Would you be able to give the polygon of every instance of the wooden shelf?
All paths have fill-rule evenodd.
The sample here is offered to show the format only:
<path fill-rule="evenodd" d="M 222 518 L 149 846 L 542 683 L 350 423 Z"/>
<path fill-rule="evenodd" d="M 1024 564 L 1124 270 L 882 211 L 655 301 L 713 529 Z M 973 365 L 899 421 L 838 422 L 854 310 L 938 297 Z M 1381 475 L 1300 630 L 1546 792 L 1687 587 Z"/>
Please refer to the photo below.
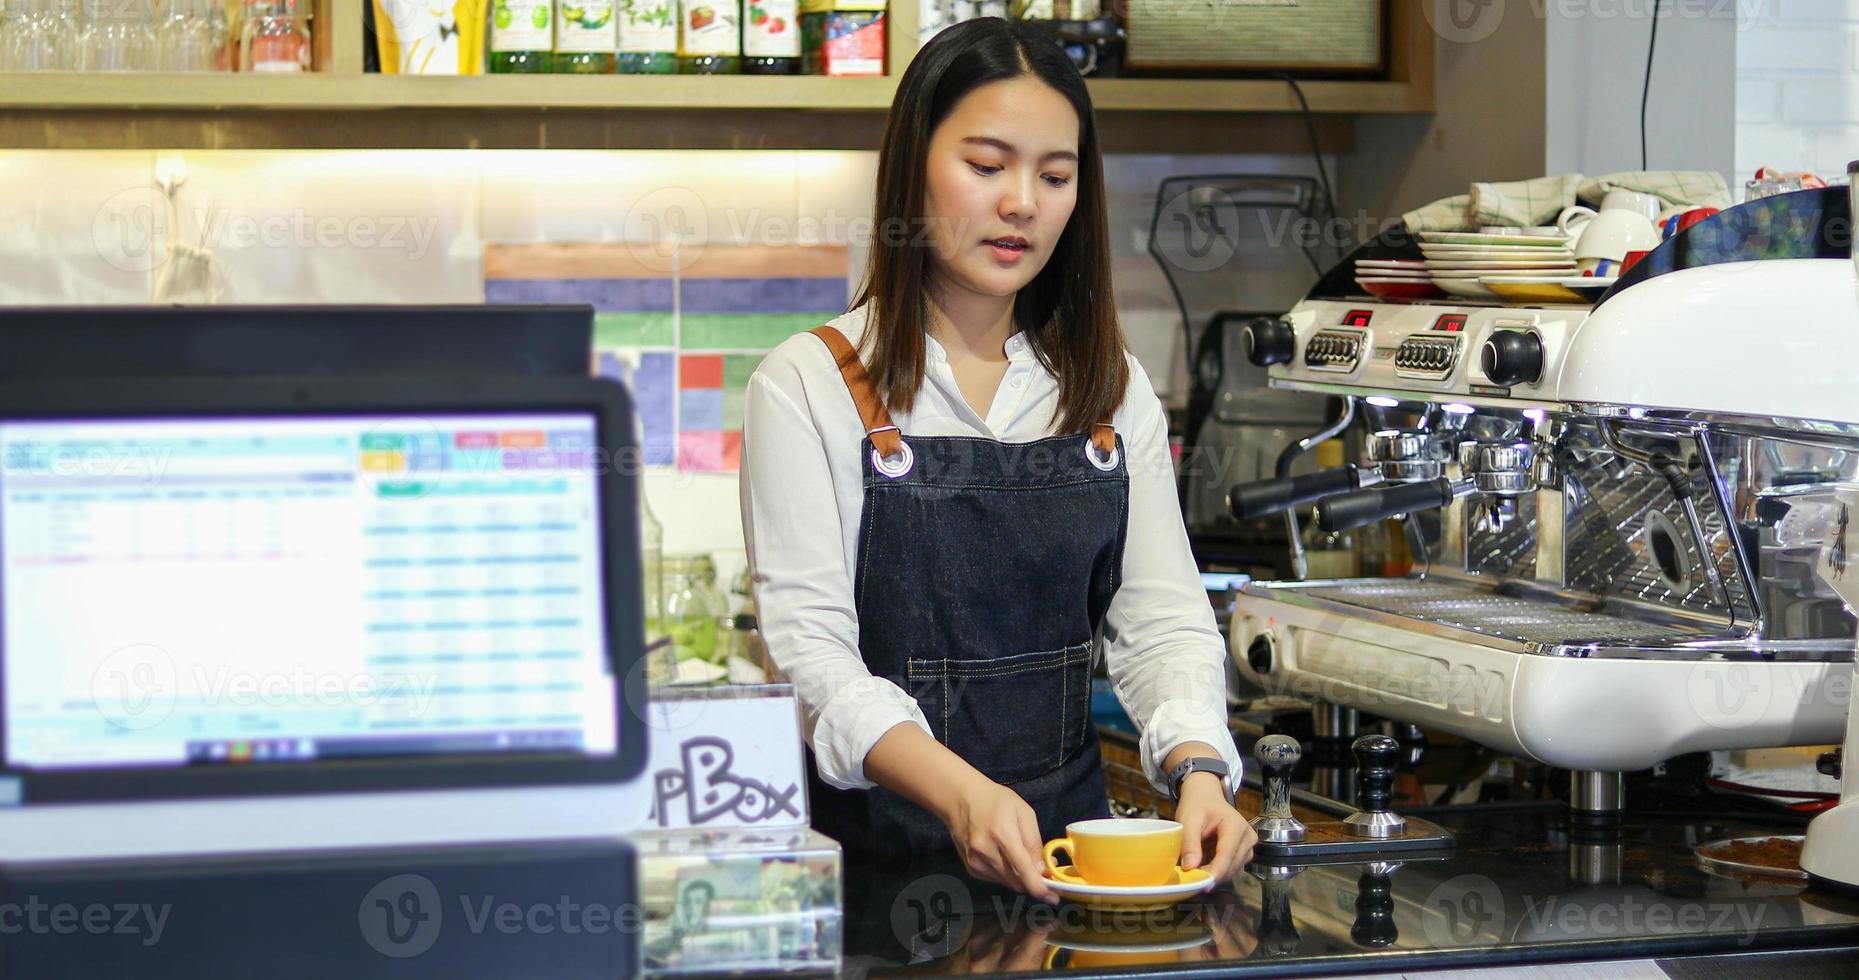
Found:
<path fill-rule="evenodd" d="M 0 148 L 549 148 L 875 148 L 897 78 L 837 78 L 814 76 L 523 76 L 412 77 L 361 73 L 361 0 L 317 0 L 319 72 L 297 75 L 0 73 Z M 1284 114 L 1300 111 L 1288 84 L 1268 79 L 1094 79 L 1088 82 L 1105 127 L 1107 148 L 1156 152 L 1221 152 L 1235 114 L 1246 114 L 1249 150 L 1297 139 Z M 1411 2 L 1395 0 L 1389 81 L 1308 81 L 1302 85 L 1331 147 L 1347 140 L 1356 114 L 1430 112 L 1433 107 L 1433 36 Z M 902 0 L 888 28 L 894 70 L 906 61 L 916 33 L 915 0 Z"/>
<path fill-rule="evenodd" d="M 179 74 L 111 74 L 0 74 L 0 107 L 19 109 L 96 110 L 249 110 L 272 109 L 348 111 L 443 109 L 769 109 L 885 111 L 896 85 L 893 78 L 835 78 L 819 76 L 536 75 L 418 76 L 316 73 L 297 75 Z"/>
<path fill-rule="evenodd" d="M 518 75 L 439 77 L 367 75 L 91 74 L 0 74 L 0 108 L 75 111 L 104 110 L 207 110 L 236 111 L 270 109 L 348 111 L 443 109 L 536 110 L 569 109 L 674 109 L 707 110 L 785 109 L 815 112 L 887 111 L 897 84 L 894 78 L 833 78 L 818 76 L 600 76 Z M 1088 82 L 1096 109 L 1107 112 L 1296 112 L 1299 107 L 1286 83 L 1268 80 L 1093 79 Z M 1303 84 L 1315 113 L 1425 112 L 1424 95 L 1409 83 L 1312 81 Z"/>

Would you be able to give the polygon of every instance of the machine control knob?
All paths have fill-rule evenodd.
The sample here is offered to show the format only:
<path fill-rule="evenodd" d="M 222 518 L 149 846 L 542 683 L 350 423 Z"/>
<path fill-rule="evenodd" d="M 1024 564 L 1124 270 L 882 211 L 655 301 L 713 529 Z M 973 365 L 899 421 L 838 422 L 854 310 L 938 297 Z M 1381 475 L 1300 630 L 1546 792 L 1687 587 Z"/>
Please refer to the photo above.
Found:
<path fill-rule="evenodd" d="M 1243 327 L 1243 339 L 1246 356 L 1252 364 L 1263 367 L 1292 362 L 1295 355 L 1297 338 L 1295 331 L 1282 319 L 1260 317 L 1250 321 Z"/>
<path fill-rule="evenodd" d="M 1356 739 L 1352 746 L 1357 767 L 1358 811 L 1345 819 L 1344 823 L 1349 832 L 1358 837 L 1385 838 L 1397 836 L 1405 827 L 1405 819 L 1389 809 L 1395 768 L 1400 756 L 1400 743 L 1387 735 L 1369 734 Z"/>
<path fill-rule="evenodd" d="M 1816 768 L 1819 773 L 1836 779 L 1842 777 L 1842 755 L 1840 751 L 1836 751 L 1821 754 L 1816 761 Z"/>
<path fill-rule="evenodd" d="M 1296 739 L 1282 734 L 1264 736 L 1255 744 L 1254 753 L 1262 768 L 1264 801 L 1260 814 L 1251 821 L 1260 841 L 1271 843 L 1294 843 L 1305 840 L 1307 829 L 1292 813 L 1290 793 L 1293 771 L 1302 754 L 1301 746 Z"/>
<path fill-rule="evenodd" d="M 1515 330 L 1498 330 L 1486 340 L 1481 353 L 1481 368 L 1488 379 L 1495 384 L 1507 386 L 1523 383 L 1534 384 L 1540 380 L 1544 365 L 1544 353 L 1541 339 L 1533 333 Z"/>

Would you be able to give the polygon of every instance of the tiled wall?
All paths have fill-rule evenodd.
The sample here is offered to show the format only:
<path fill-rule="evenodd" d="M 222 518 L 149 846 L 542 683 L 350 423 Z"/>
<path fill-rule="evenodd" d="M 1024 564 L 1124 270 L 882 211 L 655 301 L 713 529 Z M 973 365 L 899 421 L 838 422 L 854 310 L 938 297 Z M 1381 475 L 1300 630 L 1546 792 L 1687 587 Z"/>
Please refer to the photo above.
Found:
<path fill-rule="evenodd" d="M 1765 0 L 1759 3 L 1741 3 L 1736 62 L 1736 190 L 1761 166 L 1792 170 L 1809 170 L 1829 178 L 1844 177 L 1847 163 L 1859 157 L 1859 0 Z"/>
<path fill-rule="evenodd" d="M 816 324 L 827 297 L 843 303 L 865 262 L 876 154 L 819 151 L 677 152 L 642 151 L 8 152 L 0 160 L 0 305 L 167 301 L 416 303 L 585 298 L 600 307 L 600 343 L 607 368 L 628 378 L 660 415 L 675 412 L 671 431 L 690 441 L 696 466 L 674 466 L 680 446 L 660 439 L 645 487 L 671 552 L 713 552 L 726 578 L 742 564 L 737 485 L 728 460 L 729 392 L 776 335 Z M 1131 344 L 1161 392 L 1179 393 L 1186 377 L 1180 319 L 1166 281 L 1145 249 L 1156 185 L 1171 173 L 1313 173 L 1306 157 L 1173 157 L 1115 156 L 1106 160 L 1118 305 Z M 761 282 L 701 292 L 741 300 L 725 311 L 682 306 L 673 240 L 710 251 L 714 278 Z M 807 285 L 769 283 L 797 277 L 790 270 L 756 270 L 771 255 L 805 258 Z M 180 179 L 172 216 L 155 181 Z M 751 308 L 786 304 L 782 317 L 755 316 Z M 822 260 L 840 280 L 823 284 Z"/>

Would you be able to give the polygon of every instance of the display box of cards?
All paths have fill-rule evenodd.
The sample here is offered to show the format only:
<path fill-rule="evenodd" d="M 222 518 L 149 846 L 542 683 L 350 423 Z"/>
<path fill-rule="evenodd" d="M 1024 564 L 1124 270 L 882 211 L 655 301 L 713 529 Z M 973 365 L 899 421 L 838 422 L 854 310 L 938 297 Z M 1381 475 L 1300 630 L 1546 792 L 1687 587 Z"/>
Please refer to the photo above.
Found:
<path fill-rule="evenodd" d="M 646 976 L 724 972 L 835 972 L 840 964 L 843 911 L 841 849 L 836 842 L 804 826 L 782 830 L 660 831 L 637 835 L 644 920 L 643 953 Z"/>

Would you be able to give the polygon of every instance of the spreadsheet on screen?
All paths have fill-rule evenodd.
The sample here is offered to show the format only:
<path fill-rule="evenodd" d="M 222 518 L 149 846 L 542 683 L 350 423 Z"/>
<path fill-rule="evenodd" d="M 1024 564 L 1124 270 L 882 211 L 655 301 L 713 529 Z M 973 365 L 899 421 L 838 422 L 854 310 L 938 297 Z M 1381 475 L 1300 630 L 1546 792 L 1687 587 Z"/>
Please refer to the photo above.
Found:
<path fill-rule="evenodd" d="M 593 414 L 559 412 L 0 421 L 0 598 L 4 603 L 5 761 L 13 768 L 56 770 L 105 766 L 276 765 L 361 757 L 492 752 L 616 753 L 615 692 L 608 661 L 599 512 L 599 443 Z"/>

